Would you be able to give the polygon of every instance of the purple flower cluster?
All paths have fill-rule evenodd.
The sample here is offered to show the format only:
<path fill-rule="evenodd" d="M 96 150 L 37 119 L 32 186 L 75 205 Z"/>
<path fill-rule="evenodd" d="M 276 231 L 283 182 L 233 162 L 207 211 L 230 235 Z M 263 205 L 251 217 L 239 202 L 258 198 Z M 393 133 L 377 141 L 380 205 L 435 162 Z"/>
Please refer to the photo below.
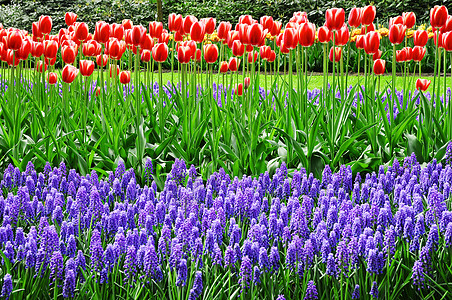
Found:
<path fill-rule="evenodd" d="M 0 248 L 13 266 L 22 264 L 36 276 L 48 276 L 51 283 L 63 288 L 63 297 L 74 297 L 86 274 L 93 277 L 98 284 L 112 284 L 114 272 L 120 270 L 123 284 L 133 286 L 138 282 L 167 281 L 170 272 L 176 286 L 188 288 L 190 299 L 198 299 L 203 294 L 203 278 L 213 268 L 221 272 L 229 270 L 245 295 L 254 286 L 259 286 L 267 276 L 284 271 L 297 278 L 308 281 L 304 299 L 317 299 L 316 277 L 311 273 L 314 265 L 329 277 L 345 277 L 359 269 L 372 276 L 385 273 L 400 245 L 416 254 L 411 276 L 415 289 L 427 286 L 426 275 L 431 274 L 434 255 L 452 244 L 452 213 L 448 204 L 452 181 L 452 166 L 434 161 L 422 167 L 411 155 L 400 164 L 397 160 L 392 166 L 374 173 L 354 176 L 350 167 L 343 166 L 334 174 L 329 167 L 325 168 L 321 181 L 302 169 L 289 174 L 284 162 L 271 177 L 267 172 L 257 177 L 232 178 L 221 169 L 205 181 L 198 177 L 195 166 L 187 167 L 184 161 L 177 159 L 160 192 L 152 179 L 152 163 L 146 163 L 146 185 L 138 185 L 133 170 L 126 170 L 122 162 L 106 177 L 100 178 L 94 171 L 84 177 L 63 165 L 53 168 L 48 164 L 40 174 L 30 162 L 23 172 L 11 165 L 4 171 L 1 185 L 3 193 L 0 197 Z M 1 295 L 7 297 L 13 288 L 11 277 L 6 274 Z M 360 292 L 378 298 L 378 282 L 373 282 L 371 290 Z M 352 298 L 359 298 L 360 287 L 356 284 Z M 13 268 L 11 275 L 17 275 Z"/>

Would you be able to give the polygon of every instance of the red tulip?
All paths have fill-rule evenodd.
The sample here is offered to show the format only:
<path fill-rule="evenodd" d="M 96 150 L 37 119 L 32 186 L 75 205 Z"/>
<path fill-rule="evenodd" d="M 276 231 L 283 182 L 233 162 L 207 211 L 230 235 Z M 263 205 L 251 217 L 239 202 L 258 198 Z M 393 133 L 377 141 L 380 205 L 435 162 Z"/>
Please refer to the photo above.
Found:
<path fill-rule="evenodd" d="M 72 83 L 78 74 L 79 72 L 79 70 L 75 67 L 71 65 L 66 65 L 63 69 L 62 74 L 62 78 L 63 82 L 68 83 L 68 84 Z"/>
<path fill-rule="evenodd" d="M 413 49 L 409 47 L 406 47 L 404 48 L 406 52 L 406 61 L 408 62 L 412 60 L 413 58 Z"/>
<path fill-rule="evenodd" d="M 94 70 L 94 62 L 90 60 L 81 60 L 79 64 L 80 66 L 80 73 L 84 76 L 86 77 L 91 76 Z"/>
<path fill-rule="evenodd" d="M 258 53 L 254 51 L 250 52 L 248 54 L 248 63 L 253 63 L 257 61 Z"/>
<path fill-rule="evenodd" d="M 43 60 L 42 62 L 41 60 L 36 63 L 36 70 L 40 73 L 44 73 L 47 69 L 47 64 L 43 63 Z"/>
<path fill-rule="evenodd" d="M 124 85 L 129 83 L 131 79 L 131 75 L 130 71 L 122 71 L 123 72 L 120 72 L 119 76 L 119 80 L 123 85 L 124 83 Z"/>
<path fill-rule="evenodd" d="M 149 62 L 151 58 L 151 54 L 150 50 L 144 49 L 141 52 L 141 61 L 145 62 Z"/>
<path fill-rule="evenodd" d="M 398 16 L 396 17 L 390 18 L 389 25 L 390 28 L 393 25 L 397 24 L 404 25 L 404 20 L 402 16 Z"/>
<path fill-rule="evenodd" d="M 174 33 L 174 32 L 179 31 L 182 26 L 183 20 L 181 15 L 180 14 L 176 15 L 175 13 L 171 13 L 168 18 L 168 27 L 170 31 Z"/>
<path fill-rule="evenodd" d="M 42 56 L 43 54 L 44 49 L 43 44 L 42 42 L 34 42 L 32 43 L 31 52 L 32 56 L 37 58 Z"/>
<path fill-rule="evenodd" d="M 114 23 L 110 25 L 110 36 L 113 37 L 114 37 L 119 40 L 123 40 L 124 36 L 124 28 L 122 24 L 120 24 Z"/>
<path fill-rule="evenodd" d="M 198 43 L 202 43 L 204 39 L 205 31 L 205 27 L 203 23 L 197 21 L 195 22 L 194 22 L 190 29 L 190 35 L 191 39 Z"/>
<path fill-rule="evenodd" d="M 344 25 L 345 19 L 345 13 L 344 9 L 340 8 L 333 8 L 327 10 L 325 15 L 326 19 L 326 26 L 327 26 L 329 30 L 340 30 L 343 25 Z"/>
<path fill-rule="evenodd" d="M 58 43 L 52 40 L 48 40 L 44 41 L 44 56 L 47 58 L 55 58 L 58 50 Z"/>
<path fill-rule="evenodd" d="M 252 24 L 256 23 L 255 19 L 254 21 L 253 18 L 249 15 L 243 15 L 239 17 L 239 23 L 242 24 L 252 25 Z"/>
<path fill-rule="evenodd" d="M 213 44 L 208 44 L 204 45 L 204 58 L 207 63 L 213 63 L 218 59 L 218 55 L 219 53 L 217 45 Z"/>
<path fill-rule="evenodd" d="M 237 57 L 243 56 L 245 49 L 244 45 L 238 40 L 235 40 L 232 45 L 232 52 L 234 56 L 239 56 Z"/>
<path fill-rule="evenodd" d="M 249 44 L 253 45 L 254 46 L 259 46 L 264 38 L 265 38 L 262 25 L 258 24 L 259 23 L 254 23 L 248 27 L 247 33 L 248 37 L 247 39 Z"/>
<path fill-rule="evenodd" d="M 53 66 L 56 62 L 56 56 L 52 58 L 50 58 L 50 59 L 46 57 L 45 60 L 46 64 L 49 65 Z"/>
<path fill-rule="evenodd" d="M 269 56 L 267 60 L 271 63 L 275 61 L 276 57 L 276 55 L 275 51 L 271 50 Z"/>
<path fill-rule="evenodd" d="M 378 49 L 378 50 L 377 52 L 373 54 L 373 59 L 374 61 L 381 58 L 382 54 L 382 51 Z"/>
<path fill-rule="evenodd" d="M 358 35 L 356 38 L 356 45 L 357 49 L 364 49 L 365 37 L 365 35 Z"/>
<path fill-rule="evenodd" d="M 163 43 L 168 44 L 169 40 L 169 35 L 165 30 L 158 39 L 159 44 L 160 43 Z"/>
<path fill-rule="evenodd" d="M 220 22 L 218 27 L 217 34 L 219 39 L 224 41 L 225 40 L 226 40 L 230 31 L 232 27 L 232 25 L 228 22 Z"/>
<path fill-rule="evenodd" d="M 448 16 L 447 20 L 445 24 L 441 29 L 440 31 L 443 33 L 449 32 L 452 31 L 452 15 L 448 15 Z"/>
<path fill-rule="evenodd" d="M 190 53 L 189 53 L 191 58 L 195 58 L 195 53 L 197 49 L 197 47 L 196 42 L 195 42 L 191 40 L 190 41 L 186 41 L 180 44 L 180 46 L 185 46 L 190 48 Z"/>
<path fill-rule="evenodd" d="M 271 30 L 271 34 L 272 36 L 276 36 L 280 34 L 281 33 L 281 29 L 282 23 L 278 21 L 274 21 L 274 22 L 273 26 Z"/>
<path fill-rule="evenodd" d="M 160 22 L 153 21 L 149 23 L 149 35 L 153 38 L 157 38 L 157 39 L 161 36 L 163 29 L 163 24 Z"/>
<path fill-rule="evenodd" d="M 296 30 L 292 28 L 289 28 L 284 31 L 282 39 L 285 47 L 290 50 L 290 49 L 294 49 L 297 47 L 298 43 L 297 31 Z"/>
<path fill-rule="evenodd" d="M 385 67 L 386 61 L 385 61 L 381 59 L 378 59 L 374 61 L 373 72 L 374 70 L 375 75 L 380 75 L 384 74 L 385 70 Z"/>
<path fill-rule="evenodd" d="M 373 23 L 369 24 L 371 25 L 367 25 L 367 28 L 364 24 L 361 28 L 361 33 L 359 34 L 364 35 L 369 32 L 375 31 L 375 27 Z"/>
<path fill-rule="evenodd" d="M 43 35 L 39 29 L 39 25 L 38 22 L 33 22 L 32 25 L 32 32 L 33 38 L 36 42 L 39 38 L 40 40 L 43 36 Z"/>
<path fill-rule="evenodd" d="M 183 64 L 185 64 L 189 63 L 191 58 L 192 58 L 193 53 L 189 46 L 179 46 L 177 50 L 177 57 L 179 62 Z"/>
<path fill-rule="evenodd" d="M 268 33 L 269 32 L 272 30 L 274 23 L 273 17 L 269 16 L 262 16 L 260 19 L 260 23 L 265 31 L 266 29 Z"/>
<path fill-rule="evenodd" d="M 66 22 L 67 26 L 71 26 L 72 25 L 76 22 L 77 18 L 77 14 L 70 12 L 66 12 L 65 15 L 65 24 Z"/>
<path fill-rule="evenodd" d="M 96 60 L 96 64 L 102 68 L 102 67 L 107 65 L 108 61 L 108 55 L 104 54 L 105 55 L 97 55 Z"/>
<path fill-rule="evenodd" d="M 396 61 L 400 63 L 401 62 L 405 62 L 407 57 L 406 49 L 404 48 L 400 50 L 397 50 L 396 53 Z"/>
<path fill-rule="evenodd" d="M 397 45 L 402 43 L 405 37 L 406 31 L 406 26 L 405 26 L 401 24 L 394 24 L 390 27 L 389 32 L 389 39 L 391 43 Z"/>
<path fill-rule="evenodd" d="M 195 51 L 194 58 L 196 61 L 197 62 L 201 62 L 201 49 L 196 49 Z"/>
<path fill-rule="evenodd" d="M 424 79 L 420 79 L 420 78 L 416 80 L 416 89 L 424 92 L 425 91 L 427 90 L 431 82 L 430 80 Z"/>
<path fill-rule="evenodd" d="M 103 21 L 100 21 L 96 23 L 94 35 L 94 39 L 100 43 L 103 44 L 107 42 L 109 40 L 110 36 L 110 25 Z"/>
<path fill-rule="evenodd" d="M 184 18 L 183 23 L 183 29 L 185 34 L 189 34 L 192 26 L 194 23 L 198 21 L 197 18 L 191 15 L 188 15 Z"/>
<path fill-rule="evenodd" d="M 249 42 L 248 28 L 250 26 L 246 24 L 239 24 L 236 27 L 238 33 L 238 37 L 241 43 L 245 45 L 251 44 Z"/>
<path fill-rule="evenodd" d="M 327 43 L 331 40 L 332 36 L 331 31 L 330 32 L 326 26 L 323 26 L 319 28 L 318 33 L 318 41 L 321 43 Z"/>
<path fill-rule="evenodd" d="M 89 29 L 86 23 L 82 22 L 80 23 L 76 23 L 75 28 L 75 36 L 78 40 L 83 41 L 85 41 L 87 38 L 89 34 Z"/>
<path fill-rule="evenodd" d="M 68 46 L 63 46 L 61 49 L 61 54 L 63 62 L 64 62 L 67 64 L 72 64 L 75 60 L 77 53 L 76 49 L 74 47 Z"/>
<path fill-rule="evenodd" d="M 259 53 L 262 59 L 267 60 L 270 54 L 271 50 L 272 49 L 268 46 L 261 46 L 259 50 Z"/>
<path fill-rule="evenodd" d="M 362 14 L 362 24 L 365 26 L 367 26 L 373 23 L 376 15 L 376 7 L 374 6 L 365 6 L 367 7 L 363 7 L 361 12 Z"/>
<path fill-rule="evenodd" d="M 108 41 L 108 54 L 109 54 L 111 58 L 119 60 L 120 59 L 121 59 L 123 53 L 122 52 L 121 46 L 120 42 L 116 39 L 115 39 Z"/>
<path fill-rule="evenodd" d="M 231 57 L 229 60 L 228 67 L 231 72 L 237 72 L 240 65 L 240 59 L 239 59 L 235 57 Z"/>
<path fill-rule="evenodd" d="M 122 22 L 122 24 L 124 28 L 124 30 L 131 30 L 133 26 L 133 22 L 132 21 L 128 19 L 124 19 Z"/>
<path fill-rule="evenodd" d="M 427 50 L 423 47 L 419 46 L 415 46 L 412 51 L 412 57 L 415 62 L 420 62 L 424 58 L 426 51 Z"/>
<path fill-rule="evenodd" d="M 440 31 L 438 35 L 437 32 L 435 32 L 433 37 L 434 43 L 438 48 L 443 48 L 443 35 Z"/>
<path fill-rule="evenodd" d="M 344 24 L 339 31 L 335 31 L 335 44 L 338 46 L 343 46 L 347 44 L 349 40 L 350 34 L 347 25 Z"/>
<path fill-rule="evenodd" d="M 224 61 L 223 60 L 220 64 L 220 67 L 219 72 L 224 74 L 225 73 L 228 71 L 228 62 Z"/>
<path fill-rule="evenodd" d="M 48 83 L 51 84 L 56 84 L 57 82 L 57 74 L 53 72 L 50 72 L 48 75 Z"/>
<path fill-rule="evenodd" d="M 140 45 L 144 39 L 146 34 L 146 30 L 143 26 L 139 25 L 135 26 L 134 26 L 131 31 L 131 38 L 132 44 L 136 47 L 140 46 Z"/>
<path fill-rule="evenodd" d="M 416 30 L 414 33 L 413 37 L 414 45 L 423 47 L 427 44 L 428 40 L 428 35 L 427 31 L 423 30 Z"/>
<path fill-rule="evenodd" d="M 360 8 L 355 7 L 351 9 L 348 19 L 348 24 L 352 27 L 357 28 L 361 26 L 362 18 L 362 13 L 361 15 L 362 9 Z"/>
<path fill-rule="evenodd" d="M 13 31 L 9 31 L 6 38 L 7 40 L 7 45 L 8 49 L 15 50 L 19 50 L 22 44 L 23 40 L 23 36 L 19 30 L 11 30 Z"/>
<path fill-rule="evenodd" d="M 301 46 L 305 47 L 309 47 L 313 45 L 315 40 L 315 34 L 316 32 L 315 25 L 311 23 L 307 22 L 301 24 L 298 30 L 298 40 Z"/>
<path fill-rule="evenodd" d="M 21 60 L 23 60 L 27 59 L 31 51 L 31 47 L 32 47 L 31 41 L 27 38 L 25 38 L 22 43 L 21 47 L 19 49 L 16 53 L 17 57 Z"/>
<path fill-rule="evenodd" d="M 7 52 L 7 58 L 6 60 L 9 66 L 16 66 L 18 65 L 20 61 L 18 57 L 17 57 L 12 49 L 8 49 Z"/>
<path fill-rule="evenodd" d="M 329 56 L 329 60 L 332 62 L 333 62 L 333 58 L 335 61 L 336 62 L 340 62 L 341 56 L 341 47 L 332 47 L 330 50 Z M 334 52 L 333 50 L 334 48 Z M 334 54 L 334 58 L 333 57 Z"/>
<path fill-rule="evenodd" d="M 239 83 L 235 91 L 235 94 L 239 96 L 242 96 L 243 94 L 243 84 L 241 83 Z"/>
<path fill-rule="evenodd" d="M 378 52 L 380 45 L 380 37 L 378 32 L 375 31 L 367 33 L 364 37 L 364 49 L 367 54 L 371 54 L 372 55 Z"/>
<path fill-rule="evenodd" d="M 227 38 L 226 37 L 226 42 L 229 48 L 232 49 L 233 43 L 236 40 L 240 41 L 239 36 L 237 31 L 233 30 L 229 32 Z"/>
<path fill-rule="evenodd" d="M 452 32 L 447 32 L 443 34 L 443 39 L 442 44 L 445 50 L 448 51 L 452 51 Z"/>
<path fill-rule="evenodd" d="M 179 42 L 183 41 L 183 35 L 180 31 L 176 31 L 174 34 L 174 40 L 175 42 Z"/>
<path fill-rule="evenodd" d="M 40 32 L 45 35 L 50 33 L 52 28 L 52 20 L 50 16 L 45 16 L 41 15 L 38 22 Z"/>
<path fill-rule="evenodd" d="M 101 88 L 98 86 L 96 89 L 95 96 L 98 97 L 100 96 L 101 92 Z"/>
<path fill-rule="evenodd" d="M 250 87 L 251 82 L 250 77 L 245 77 L 244 82 L 244 86 L 245 90 L 248 89 L 249 85 Z"/>
<path fill-rule="evenodd" d="M 153 59 L 157 62 L 165 62 L 168 56 L 168 46 L 164 43 L 158 43 L 153 47 L 152 52 Z"/>
<path fill-rule="evenodd" d="M 201 19 L 201 22 L 204 23 L 205 29 L 206 34 L 212 34 L 214 31 L 216 27 L 216 19 L 210 17 L 210 18 Z"/>
<path fill-rule="evenodd" d="M 433 28 L 438 29 L 439 29 L 444 26 L 447 20 L 448 16 L 448 11 L 446 7 L 444 6 L 434 6 L 430 11 L 430 22 Z"/>
<path fill-rule="evenodd" d="M 414 12 L 404 12 L 403 14 L 402 12 L 403 24 L 408 28 L 406 29 L 410 29 L 413 28 L 416 22 L 416 14 L 415 16 Z"/>

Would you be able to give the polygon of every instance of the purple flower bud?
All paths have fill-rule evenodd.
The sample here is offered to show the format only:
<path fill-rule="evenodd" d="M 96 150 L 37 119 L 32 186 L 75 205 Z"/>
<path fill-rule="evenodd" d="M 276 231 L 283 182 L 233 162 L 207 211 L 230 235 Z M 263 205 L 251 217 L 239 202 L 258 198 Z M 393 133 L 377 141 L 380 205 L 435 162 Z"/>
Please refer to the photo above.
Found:
<path fill-rule="evenodd" d="M 352 299 L 359 299 L 360 297 L 360 286 L 357 284 L 356 284 L 353 291 L 352 295 Z"/>
<path fill-rule="evenodd" d="M 374 281 L 372 285 L 371 289 L 369 293 L 373 298 L 378 298 L 378 285 L 376 281 Z"/>

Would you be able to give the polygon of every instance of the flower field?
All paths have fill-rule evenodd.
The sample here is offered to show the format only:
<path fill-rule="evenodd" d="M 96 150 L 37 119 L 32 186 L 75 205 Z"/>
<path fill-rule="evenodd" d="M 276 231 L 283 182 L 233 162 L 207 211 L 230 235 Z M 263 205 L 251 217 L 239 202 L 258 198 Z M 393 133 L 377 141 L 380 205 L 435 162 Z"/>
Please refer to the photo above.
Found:
<path fill-rule="evenodd" d="M 5 299 L 334 299 L 452 299 L 452 195 L 452 17 L 445 6 L 431 7 L 429 25 L 416 25 L 416 14 L 408 12 L 390 19 L 387 28 L 375 24 L 376 7 L 352 8 L 347 19 L 344 9 L 332 8 L 325 11 L 325 25 L 318 27 L 309 21 L 307 12 L 296 12 L 286 25 L 267 15 L 256 21 L 249 15 L 240 16 L 237 24 L 170 13 L 166 30 L 160 22 L 153 21 L 145 26 L 127 20 L 111 24 L 99 20 L 93 30 L 73 13 L 64 14 L 67 27 L 52 33 L 52 18 L 42 15 L 30 30 L 0 27 L 0 171 L 1 177 L 0 214 L 1 296 Z M 319 77 L 311 74 L 319 68 L 323 71 Z M 433 66 L 433 74 L 422 71 Z"/>

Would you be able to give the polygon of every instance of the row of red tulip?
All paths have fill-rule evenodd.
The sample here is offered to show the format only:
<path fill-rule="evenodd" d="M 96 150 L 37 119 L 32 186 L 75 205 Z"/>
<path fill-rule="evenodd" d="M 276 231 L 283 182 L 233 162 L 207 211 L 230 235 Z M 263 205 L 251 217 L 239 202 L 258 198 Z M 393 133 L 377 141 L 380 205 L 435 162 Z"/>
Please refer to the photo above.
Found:
<path fill-rule="evenodd" d="M 129 20 L 125 20 L 120 24 L 108 24 L 102 21 L 96 23 L 94 34 L 90 33 L 86 23 L 77 21 L 77 14 L 67 12 L 64 18 L 68 27 L 61 29 L 57 35 L 50 35 L 52 28 L 52 19 L 48 16 L 41 16 L 38 22 L 33 23 L 31 37 L 26 31 L 10 28 L 0 30 L 0 58 L 10 65 L 17 65 L 20 61 L 28 58 L 30 54 L 35 58 L 45 57 L 44 62 L 37 62 L 36 66 L 39 71 L 44 72 L 48 65 L 54 65 L 60 47 L 62 59 L 68 66 L 74 63 L 81 47 L 83 56 L 96 58 L 97 65 L 102 68 L 107 65 L 108 59 L 120 60 L 127 49 L 139 54 L 142 61 L 148 62 L 152 59 L 157 62 L 165 62 L 168 57 L 169 33 L 160 22 L 149 22 L 149 30 L 140 25 L 135 25 Z M 282 24 L 268 16 L 262 17 L 259 22 L 250 16 L 241 16 L 234 30 L 229 22 L 220 22 L 217 31 L 219 41 L 230 48 L 234 57 L 241 57 L 247 54 L 248 62 L 252 63 L 256 61 L 259 53 L 261 59 L 273 62 L 276 58 L 276 51 L 266 44 L 266 35 L 273 36 L 281 53 L 288 53 L 299 46 L 304 47 L 311 47 L 316 39 L 321 43 L 333 42 L 329 57 L 331 61 L 340 61 L 343 46 L 350 42 L 350 28 L 361 28 L 361 34 L 356 37 L 356 47 L 363 50 L 375 60 L 381 58 L 380 44 L 381 36 L 375 29 L 374 22 L 376 11 L 375 6 L 367 6 L 363 8 L 352 8 L 346 24 L 344 9 L 338 8 L 328 9 L 325 14 L 326 23 L 317 30 L 315 25 L 309 22 L 305 12 L 296 12 L 286 25 L 285 30 L 281 32 Z M 184 18 L 180 15 L 170 14 L 168 22 L 168 30 L 173 33 L 178 61 L 185 64 L 193 60 L 200 61 L 202 51 L 204 59 L 209 64 L 216 62 L 219 56 L 219 47 L 215 44 L 204 44 L 201 52 L 197 44 L 203 43 L 206 34 L 212 34 L 216 28 L 216 20 L 212 18 L 200 19 L 189 15 Z M 452 51 L 452 19 L 445 6 L 436 6 L 430 10 L 430 22 L 435 32 L 434 43 L 448 51 Z M 401 44 L 406 38 L 406 30 L 414 27 L 416 20 L 415 13 L 409 12 L 389 20 L 389 41 L 395 45 Z M 416 30 L 413 36 L 415 48 L 407 48 L 397 51 L 396 57 L 398 62 L 413 60 L 417 62 L 421 61 L 425 54 L 425 47 L 429 36 L 425 30 Z M 80 73 L 85 76 L 90 76 L 94 67 L 94 62 L 90 60 L 80 60 Z M 220 71 L 235 70 L 225 61 L 220 63 Z M 189 36 L 191 41 L 182 41 Z"/>

